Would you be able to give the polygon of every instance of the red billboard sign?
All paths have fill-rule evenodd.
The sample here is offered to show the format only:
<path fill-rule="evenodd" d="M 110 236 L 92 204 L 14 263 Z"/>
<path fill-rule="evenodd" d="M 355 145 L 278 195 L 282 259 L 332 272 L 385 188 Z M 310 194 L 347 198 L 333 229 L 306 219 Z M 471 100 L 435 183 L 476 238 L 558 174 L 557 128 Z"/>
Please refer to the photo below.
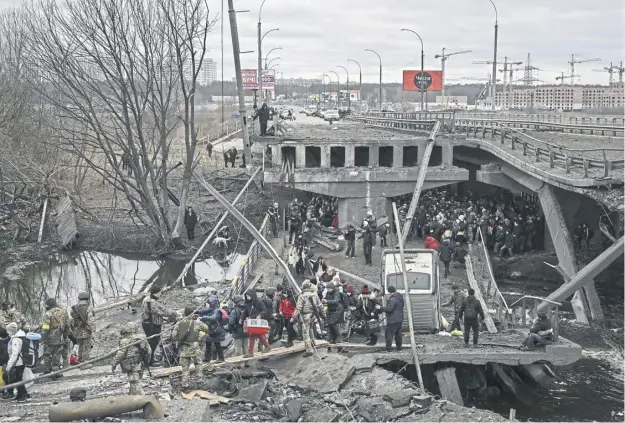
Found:
<path fill-rule="evenodd" d="M 257 69 L 241 69 L 242 76 L 243 90 L 257 90 L 258 88 Z"/>
<path fill-rule="evenodd" d="M 262 70 L 262 86 L 263 90 L 267 90 L 274 91 L 275 89 L 275 70 L 272 69 Z"/>
<path fill-rule="evenodd" d="M 421 70 L 403 70 L 403 91 L 420 91 L 422 86 L 425 91 L 442 91 L 442 71 L 434 71 L 424 70 L 422 75 Z"/>

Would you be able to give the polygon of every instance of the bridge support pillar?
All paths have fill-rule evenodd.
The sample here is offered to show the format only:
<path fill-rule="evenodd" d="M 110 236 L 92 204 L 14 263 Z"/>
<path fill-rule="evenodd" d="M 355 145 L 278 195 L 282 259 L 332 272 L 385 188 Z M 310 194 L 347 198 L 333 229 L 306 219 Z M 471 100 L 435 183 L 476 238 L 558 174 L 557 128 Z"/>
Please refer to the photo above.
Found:
<path fill-rule="evenodd" d="M 301 144 L 297 144 L 296 147 L 296 167 L 301 168 L 305 168 L 306 166 L 306 152 L 305 145 Z"/>
<path fill-rule="evenodd" d="M 372 210 L 376 218 L 378 218 L 391 215 L 391 203 L 389 199 L 382 197 L 371 198 L 357 197 L 350 198 L 338 198 L 338 218 L 340 227 L 345 227 L 346 224 L 352 223 L 357 227 L 359 227 L 365 217 L 368 210 Z"/>
<path fill-rule="evenodd" d="M 353 144 L 349 144 L 345 146 L 345 167 L 354 167 L 355 165 L 355 149 Z"/>
<path fill-rule="evenodd" d="M 440 144 L 442 148 L 442 164 L 445 165 L 452 165 L 453 163 L 453 147 L 448 141 Z"/>
<path fill-rule="evenodd" d="M 395 145 L 393 149 L 393 167 L 402 167 L 403 165 L 403 146 L 399 146 Z"/>
<path fill-rule="evenodd" d="M 330 166 L 331 160 L 331 152 L 330 148 L 332 148 L 328 145 L 322 145 L 321 148 L 321 153 L 320 166 L 323 168 L 329 168 Z"/>
<path fill-rule="evenodd" d="M 569 279 L 575 275 L 578 270 L 572 238 L 567 226 L 561 207 L 552 186 L 545 183 L 537 191 L 543 212 L 545 217 L 545 221 L 553 243 L 560 266 Z M 590 279 L 586 285 L 575 293 L 571 301 L 577 320 L 583 323 L 589 323 L 589 316 L 595 321 L 599 323 L 603 322 L 604 318 L 599 299 L 595 286 L 594 280 Z"/>
<path fill-rule="evenodd" d="M 282 164 L 282 154 L 281 147 L 278 145 L 273 145 L 271 146 L 272 158 L 272 166 L 275 167 L 280 168 Z"/>

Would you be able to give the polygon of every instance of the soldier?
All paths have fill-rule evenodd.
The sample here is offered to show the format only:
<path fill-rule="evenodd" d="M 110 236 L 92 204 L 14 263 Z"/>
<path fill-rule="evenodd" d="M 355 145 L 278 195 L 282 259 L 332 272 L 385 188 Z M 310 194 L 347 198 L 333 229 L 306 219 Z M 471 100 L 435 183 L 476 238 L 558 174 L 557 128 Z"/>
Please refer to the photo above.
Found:
<path fill-rule="evenodd" d="M 127 374 L 130 387 L 129 391 L 129 395 L 142 395 L 143 393 L 140 381 L 143 376 L 143 367 L 148 364 L 152 353 L 151 348 L 147 340 L 138 333 L 138 325 L 134 322 L 128 322 L 121 328 L 120 332 L 119 349 L 114 357 L 112 364 L 112 373 L 119 364 L 123 372 Z"/>
<path fill-rule="evenodd" d="M 168 317 L 170 314 L 164 306 L 159 303 L 159 299 L 161 295 L 161 288 L 155 284 L 150 287 L 150 294 L 144 298 L 142 305 L 142 325 L 145 335 L 148 337 L 155 335 L 160 335 L 164 318 Z M 154 336 L 148 340 L 151 349 L 150 366 L 155 366 L 154 357 L 155 351 L 160 342 L 160 336 Z"/>
<path fill-rule="evenodd" d="M 60 356 L 63 354 L 67 340 L 73 338 L 68 313 L 58 306 L 54 298 L 48 298 L 45 303 L 46 309 L 41 327 L 42 340 L 44 347 L 44 357 L 45 369 L 44 374 L 51 373 L 56 365 L 59 365 Z M 60 373 L 55 379 L 63 376 Z"/>
<path fill-rule="evenodd" d="M 311 336 L 314 326 L 317 321 L 321 324 L 321 314 L 323 309 L 315 288 L 308 279 L 302 283 L 302 292 L 297 299 L 296 308 L 292 318 L 289 320 L 294 323 L 301 314 L 303 321 L 302 331 L 306 351 L 303 356 L 305 357 L 309 357 L 313 355 L 312 348 L 312 341 Z"/>
<path fill-rule="evenodd" d="M 180 364 L 182 367 L 182 372 L 181 385 L 183 389 L 189 387 L 190 373 L 190 366 L 194 363 L 194 377 L 198 375 L 200 363 L 198 359 L 200 348 L 199 339 L 208 332 L 208 326 L 200 321 L 196 318 L 188 317 L 194 315 L 194 309 L 191 307 L 186 307 L 184 311 L 185 319 L 179 325 L 175 326 L 172 335 L 172 339 L 177 341 L 180 355 Z"/>
<path fill-rule="evenodd" d="M 78 342 L 78 361 L 81 363 L 88 361 L 90 357 L 90 351 L 92 347 L 92 338 L 96 328 L 95 314 L 89 302 L 89 292 L 80 292 L 78 296 L 78 304 L 72 306 L 70 314 L 72 321 L 75 336 Z M 81 367 L 81 369 L 89 369 L 91 365 Z"/>

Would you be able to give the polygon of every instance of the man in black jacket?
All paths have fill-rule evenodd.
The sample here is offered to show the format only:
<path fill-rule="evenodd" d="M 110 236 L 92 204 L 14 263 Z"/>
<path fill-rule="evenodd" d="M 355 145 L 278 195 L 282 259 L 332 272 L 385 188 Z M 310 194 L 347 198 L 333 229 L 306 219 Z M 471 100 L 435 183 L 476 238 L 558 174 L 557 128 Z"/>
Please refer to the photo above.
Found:
<path fill-rule="evenodd" d="M 339 328 L 339 324 L 343 322 L 344 317 L 343 300 L 341 296 L 341 292 L 336 288 L 333 281 L 327 283 L 326 288 L 327 292 L 326 299 L 322 301 L 327 305 L 327 314 L 328 318 L 327 322 L 328 326 L 329 344 L 336 344 L 340 334 Z M 332 348 L 328 347 L 328 352 L 330 352 Z"/>
<path fill-rule="evenodd" d="M 449 239 L 445 239 L 442 243 L 439 248 L 439 259 L 443 262 L 444 266 L 444 278 L 446 279 L 448 275 L 450 275 L 449 265 L 450 265 L 452 254 L 450 243 Z"/>
<path fill-rule="evenodd" d="M 475 292 L 472 288 L 468 290 L 468 295 L 461 307 L 459 313 L 459 318 L 462 319 L 464 315 L 464 340 L 465 346 L 469 346 L 469 334 L 471 329 L 473 329 L 473 345 L 477 347 L 479 336 L 479 321 L 478 316 L 484 320 L 484 313 L 480 303 L 475 297 Z"/>
<path fill-rule="evenodd" d="M 402 347 L 402 331 L 404 300 L 402 295 L 397 292 L 395 287 L 391 285 L 392 286 L 388 286 L 388 292 L 391 294 L 387 301 L 387 305 L 383 309 L 386 315 L 386 322 L 387 322 L 385 335 L 386 345 L 386 350 L 390 352 L 392 349 L 392 344 L 393 338 L 395 339 L 396 349 L 399 351 Z M 377 306 L 378 309 L 382 308 L 381 306 Z"/>
<path fill-rule="evenodd" d="M 345 256 L 348 257 L 354 258 L 355 248 L 355 229 L 353 225 L 349 224 L 347 231 L 345 235 L 345 239 L 347 243 L 347 248 Z"/>
<path fill-rule="evenodd" d="M 519 348 L 521 350 L 533 350 L 537 347 L 549 344 L 553 339 L 553 332 L 551 324 L 546 313 L 541 312 L 537 314 L 537 319 L 534 321 L 529 333 Z"/>
<path fill-rule="evenodd" d="M 267 318 L 267 310 L 262 300 L 258 299 L 256 291 L 250 290 L 245 293 L 245 309 L 240 319 L 240 323 L 243 324 L 246 319 L 260 319 Z M 253 357 L 254 353 L 254 346 L 257 338 L 265 348 L 264 352 L 269 352 L 271 349 L 265 335 L 249 335 L 248 353 L 243 357 Z"/>
<path fill-rule="evenodd" d="M 265 102 L 261 107 L 254 116 L 254 119 L 258 118 L 260 123 L 260 136 L 267 136 L 267 124 L 270 117 L 270 110 Z"/>
<path fill-rule="evenodd" d="M 363 223 L 363 231 L 359 239 L 363 239 L 363 248 L 365 259 L 366 265 L 372 265 L 372 261 L 371 254 L 372 256 L 373 238 L 373 233 L 366 219 Z"/>

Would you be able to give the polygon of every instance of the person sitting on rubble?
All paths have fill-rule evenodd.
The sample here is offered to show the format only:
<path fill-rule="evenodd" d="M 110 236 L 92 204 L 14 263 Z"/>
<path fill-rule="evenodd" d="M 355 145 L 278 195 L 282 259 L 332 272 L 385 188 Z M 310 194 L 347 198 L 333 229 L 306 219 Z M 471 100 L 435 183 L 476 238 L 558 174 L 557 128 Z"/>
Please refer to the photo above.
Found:
<path fill-rule="evenodd" d="M 518 349 L 523 351 L 530 350 L 534 350 L 538 347 L 546 345 L 553 341 L 553 329 L 550 320 L 547 318 L 547 314 L 543 312 L 539 312 L 536 319 L 534 321 L 529 333 L 522 343 L 522 344 Z"/>

